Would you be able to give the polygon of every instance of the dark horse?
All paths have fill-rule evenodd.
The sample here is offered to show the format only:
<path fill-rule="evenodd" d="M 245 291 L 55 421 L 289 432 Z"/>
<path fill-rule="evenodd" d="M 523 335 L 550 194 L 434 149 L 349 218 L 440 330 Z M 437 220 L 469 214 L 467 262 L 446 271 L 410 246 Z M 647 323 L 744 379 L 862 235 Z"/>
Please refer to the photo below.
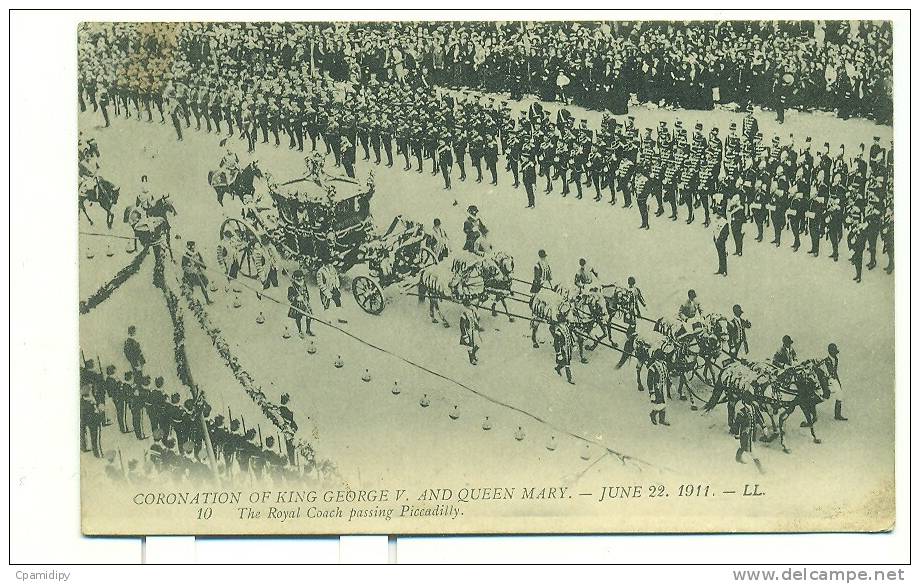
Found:
<path fill-rule="evenodd" d="M 78 199 L 79 210 L 82 211 L 92 226 L 93 222 L 88 213 L 86 207 L 86 203 L 98 203 L 106 212 L 106 221 L 108 229 L 112 227 L 115 215 L 112 210 L 118 201 L 120 189 L 110 182 L 97 176 L 87 179 L 92 186 L 89 188 L 84 187 L 79 194 Z"/>
<path fill-rule="evenodd" d="M 801 408 L 805 418 L 805 424 L 810 430 L 814 443 L 820 444 L 821 440 L 816 436 L 814 426 L 817 419 L 816 405 L 829 397 L 828 375 L 820 361 L 810 360 L 779 370 L 771 366 L 739 360 L 727 364 L 717 376 L 713 393 L 704 409 L 709 412 L 721 403 L 727 403 L 729 426 L 733 425 L 734 409 L 737 402 L 745 396 L 754 401 L 758 407 L 771 421 L 772 435 L 763 437 L 761 441 L 770 442 L 779 436 L 783 452 L 791 452 L 785 443 L 785 423 L 796 408 Z"/>
<path fill-rule="evenodd" d="M 219 173 L 218 171 L 210 171 L 208 174 L 208 182 L 214 189 L 217 195 L 217 201 L 223 207 L 223 200 L 225 195 L 229 193 L 231 198 L 236 197 L 242 200 L 243 196 L 254 194 L 254 182 L 256 178 L 260 178 L 264 175 L 258 165 L 258 161 L 254 160 L 238 171 L 233 181 L 228 184 L 216 183 L 214 182 Z"/>
<path fill-rule="evenodd" d="M 812 359 L 787 368 L 777 375 L 772 384 L 773 394 L 767 393 L 764 398 L 764 409 L 770 418 L 774 431 L 774 439 L 777 431 L 783 451 L 787 453 L 790 451 L 785 443 L 785 424 L 790 415 L 799 407 L 805 416 L 805 427 L 809 428 L 814 443 L 820 445 L 821 441 L 816 435 L 814 426 L 817 420 L 817 404 L 830 397 L 829 377 L 821 361 Z"/>

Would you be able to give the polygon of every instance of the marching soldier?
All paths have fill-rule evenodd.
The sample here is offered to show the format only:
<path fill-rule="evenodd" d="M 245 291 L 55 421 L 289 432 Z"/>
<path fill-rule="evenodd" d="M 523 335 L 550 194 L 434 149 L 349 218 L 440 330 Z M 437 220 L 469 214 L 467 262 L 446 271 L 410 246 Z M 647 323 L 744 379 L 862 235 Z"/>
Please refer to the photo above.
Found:
<path fill-rule="evenodd" d="M 800 248 L 801 242 L 800 237 L 801 233 L 801 229 L 805 219 L 805 215 L 808 203 L 804 198 L 803 193 L 797 191 L 792 196 L 787 213 L 791 228 L 793 232 L 794 240 L 792 247 L 794 253 Z"/>
<path fill-rule="evenodd" d="M 852 253 L 850 261 L 855 267 L 856 274 L 853 280 L 860 284 L 862 275 L 863 263 L 863 255 L 867 245 L 867 233 L 868 225 L 858 214 L 854 219 L 849 227 L 848 236 L 848 245 Z"/>
<path fill-rule="evenodd" d="M 479 133 L 473 133 L 468 145 L 471 164 L 477 173 L 476 183 L 482 183 L 482 170 L 481 165 L 485 147 L 484 141 L 482 137 Z"/>
<path fill-rule="evenodd" d="M 546 186 L 543 193 L 549 194 L 553 191 L 552 176 L 552 171 L 555 164 L 556 151 L 555 144 L 551 135 L 546 135 L 543 140 L 541 145 L 539 176 L 545 176 L 546 180 Z"/>
<path fill-rule="evenodd" d="M 883 253 L 887 254 L 888 263 L 885 269 L 886 273 L 891 274 L 894 269 L 894 232 L 893 215 L 890 207 L 888 207 L 882 222 L 881 235 L 883 243 Z"/>
<path fill-rule="evenodd" d="M 635 181 L 636 199 L 641 221 L 639 229 L 650 229 L 649 223 L 648 200 L 653 192 L 657 192 L 660 198 L 661 189 L 654 177 L 650 177 L 644 169 L 640 169 L 635 176 Z"/>
<path fill-rule="evenodd" d="M 453 164 L 453 158 L 452 149 L 445 139 L 442 138 L 438 141 L 437 152 L 438 165 L 441 171 L 444 183 L 444 190 L 451 190 L 451 184 L 450 175 Z"/>
<path fill-rule="evenodd" d="M 563 138 L 559 138 L 557 142 L 555 166 L 556 172 L 556 177 L 562 181 L 562 190 L 561 194 L 564 198 L 570 193 L 568 172 L 570 165 L 571 147 Z"/>
<path fill-rule="evenodd" d="M 783 184 L 774 184 L 771 202 L 768 208 L 771 213 L 771 220 L 774 231 L 774 238 L 771 243 L 780 248 L 782 233 L 786 226 L 786 222 L 788 203 L 788 195 L 782 188 Z"/>
<path fill-rule="evenodd" d="M 490 185 L 497 185 L 497 169 L 498 153 L 499 147 L 496 135 L 494 133 L 489 135 L 485 144 L 484 157 L 486 164 L 491 176 Z"/>
<path fill-rule="evenodd" d="M 513 178 L 513 188 L 517 189 L 520 185 L 520 168 L 522 152 L 522 141 L 519 136 L 512 132 L 507 135 L 503 143 L 506 147 L 507 160 L 506 171 L 511 171 Z"/>
<path fill-rule="evenodd" d="M 743 253 L 744 226 L 746 222 L 746 219 L 740 195 L 736 193 L 730 197 L 727 205 L 726 214 L 730 227 L 730 231 L 734 242 L 735 250 L 734 255 L 741 257 Z"/>
<path fill-rule="evenodd" d="M 882 216 L 877 204 L 869 204 L 866 208 L 865 216 L 867 249 L 869 253 L 870 260 L 866 267 L 868 270 L 872 270 L 877 265 L 876 261 L 877 245 L 882 226 Z"/>
<path fill-rule="evenodd" d="M 818 187 L 816 194 L 809 202 L 809 207 L 805 214 L 807 221 L 808 231 L 811 241 L 811 247 L 808 254 L 818 257 L 820 253 L 820 241 L 824 237 L 826 221 L 825 212 L 825 202 L 827 198 L 827 187 L 822 185 Z"/>
<path fill-rule="evenodd" d="M 453 142 L 454 158 L 458 166 L 460 173 L 459 179 L 462 181 L 466 181 L 466 172 L 465 163 L 467 151 L 468 137 L 468 132 L 462 129 L 457 131 L 457 135 Z"/>
<path fill-rule="evenodd" d="M 527 196 L 527 208 L 535 208 L 535 201 L 534 190 L 536 183 L 536 162 L 535 157 L 529 144 L 522 151 L 522 179 Z"/>
<path fill-rule="evenodd" d="M 729 134 L 725 140 L 724 156 L 723 161 L 724 168 L 726 175 L 741 170 L 742 150 L 741 145 L 741 141 L 737 133 L 737 124 L 733 121 L 729 127 Z"/>
<path fill-rule="evenodd" d="M 843 237 L 844 215 L 844 211 L 839 198 L 830 197 L 826 215 L 826 222 L 828 238 L 832 247 L 832 252 L 830 256 L 835 262 L 839 260 L 839 245 Z"/>

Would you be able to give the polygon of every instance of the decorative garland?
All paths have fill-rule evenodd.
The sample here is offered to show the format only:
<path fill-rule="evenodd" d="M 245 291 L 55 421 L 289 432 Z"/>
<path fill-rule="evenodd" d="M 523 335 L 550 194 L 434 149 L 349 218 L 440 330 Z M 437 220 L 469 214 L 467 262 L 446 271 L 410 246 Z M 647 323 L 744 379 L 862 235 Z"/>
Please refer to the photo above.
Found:
<path fill-rule="evenodd" d="M 154 246 L 154 253 L 155 263 L 153 273 L 153 282 L 156 287 L 160 288 L 164 296 L 173 327 L 173 346 L 177 375 L 181 383 L 191 389 L 192 383 L 187 355 L 185 349 L 185 333 L 184 320 L 178 298 L 172 290 L 166 285 L 165 272 L 165 260 L 163 247 Z"/>
<path fill-rule="evenodd" d="M 227 341 L 209 319 L 201 302 L 194 297 L 192 289 L 186 285 L 182 285 L 181 292 L 200 327 L 207 335 L 221 358 L 252 401 L 259 406 L 265 416 L 289 441 L 294 441 L 295 449 L 301 454 L 303 465 L 307 471 L 317 470 L 326 477 L 337 476 L 336 466 L 328 460 L 317 461 L 314 449 L 310 443 L 295 438 L 295 430 L 287 420 L 280 414 L 280 406 L 271 402 L 246 370 L 241 366 L 238 358 L 233 354 Z"/>
<path fill-rule="evenodd" d="M 79 310 L 80 314 L 86 314 L 109 298 L 111 294 L 127 281 L 132 276 L 138 273 L 140 267 L 147 255 L 149 248 L 145 247 L 134 258 L 131 262 L 117 272 L 113 278 L 102 286 L 85 300 L 81 300 L 79 304 Z"/>
<path fill-rule="evenodd" d="M 293 437 L 295 432 L 290 423 L 281 416 L 279 406 L 271 402 L 245 369 L 241 365 L 238 358 L 233 354 L 227 341 L 220 333 L 218 328 L 213 325 L 207 315 L 201 302 L 194 297 L 190 287 L 183 285 L 180 290 L 191 311 L 195 316 L 201 329 L 207 334 L 220 357 L 253 402 L 259 405 L 266 417 L 289 439 Z"/>

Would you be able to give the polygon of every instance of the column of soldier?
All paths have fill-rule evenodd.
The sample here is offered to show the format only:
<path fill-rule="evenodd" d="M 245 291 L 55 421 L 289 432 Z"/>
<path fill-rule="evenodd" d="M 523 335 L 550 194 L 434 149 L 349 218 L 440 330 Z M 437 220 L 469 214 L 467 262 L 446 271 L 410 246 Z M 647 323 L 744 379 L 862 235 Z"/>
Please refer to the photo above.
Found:
<path fill-rule="evenodd" d="M 92 358 L 81 364 L 80 440 L 82 452 L 92 452 L 94 457 L 106 460 L 105 474 L 112 479 L 122 481 L 168 480 L 201 483 L 212 481 L 216 474 L 223 479 L 240 474 L 276 480 L 296 479 L 308 471 L 307 465 L 301 464 L 291 442 L 285 439 L 283 445 L 273 436 L 261 437 L 260 430 L 246 429 L 244 419 L 231 417 L 229 426 L 221 413 L 212 417 L 212 409 L 200 391 L 197 398 L 184 399 L 178 390 L 170 394 L 162 376 L 152 380 L 136 357 L 143 361 L 142 353 L 131 335 L 126 343 L 126 354 L 131 353 L 132 364 L 121 377 L 115 364 L 104 366 Z M 143 459 L 124 460 L 121 448 L 110 444 L 123 444 L 122 440 L 103 437 L 111 425 L 121 434 L 132 434 L 145 448 Z M 217 463 L 214 468 L 210 465 L 202 425 L 203 419 L 206 425 Z M 286 410 L 290 398 L 286 393 L 282 398 L 282 408 Z"/>
<path fill-rule="evenodd" d="M 830 241 L 833 260 L 839 260 L 839 245 L 846 229 L 858 282 L 861 278 L 864 251 L 870 252 L 869 269 L 875 268 L 879 238 L 889 256 L 887 271 L 893 270 L 893 240 L 891 206 L 892 151 L 875 138 L 867 157 L 863 145 L 852 159 L 841 149 L 833 154 L 828 143 L 815 157 L 810 138 L 797 144 L 792 139 L 782 144 L 778 136 L 765 144 L 752 114 L 745 117 L 740 137 L 733 123 L 723 145 L 717 127 L 706 137 L 697 123 L 691 141 L 679 120 L 672 130 L 662 121 L 654 137 L 650 128 L 640 137 L 631 117 L 621 124 L 608 116 L 597 133 L 583 121 L 579 127 L 564 109 L 553 119 L 537 105 L 515 121 L 506 102 L 482 104 L 478 99 L 456 98 L 412 82 L 379 82 L 372 73 L 367 83 L 351 84 L 342 97 L 331 77 L 310 77 L 309 72 L 269 67 L 222 67 L 218 76 L 202 64 L 182 63 L 161 90 L 135 93 L 129 84 L 115 92 L 114 107 L 129 117 L 132 103 L 140 120 L 142 112 L 153 122 L 153 111 L 165 98 L 179 140 L 194 118 L 196 129 L 240 136 L 253 152 L 257 143 L 281 145 L 281 135 L 286 134 L 289 148 L 301 150 L 306 137 L 315 150 L 320 137 L 328 154 L 353 177 L 359 147 L 366 161 L 373 151 L 374 163 L 393 165 L 393 148 L 404 160 L 403 169 L 421 172 L 430 160 L 432 174 L 442 173 L 445 189 L 450 189 L 453 165 L 465 181 L 467 157 L 481 183 L 484 161 L 493 186 L 498 182 L 499 156 L 506 156 L 505 170 L 512 172 L 515 189 L 523 182 L 529 208 L 536 205 L 534 191 L 540 177 L 546 180 L 544 192 L 551 193 L 558 179 L 563 197 L 574 187 L 580 199 L 586 186 L 598 201 L 608 189 L 612 204 L 620 192 L 627 208 L 635 195 L 642 228 L 649 228 L 648 198 L 657 200 L 657 217 L 670 205 L 670 218 L 676 221 L 679 207 L 686 207 L 687 223 L 695 221 L 695 209 L 701 209 L 704 224 L 709 225 L 711 209 L 729 218 L 737 255 L 743 255 L 743 225 L 753 221 L 762 241 L 764 228 L 773 225 L 773 243 L 779 247 L 784 230 L 792 231 L 793 249 L 798 250 L 804 233 L 811 237 L 810 253 L 818 257 L 822 239 Z M 100 106 L 106 119 L 107 95 L 87 94 L 94 107 Z M 736 195 L 740 204 L 727 206 Z"/>

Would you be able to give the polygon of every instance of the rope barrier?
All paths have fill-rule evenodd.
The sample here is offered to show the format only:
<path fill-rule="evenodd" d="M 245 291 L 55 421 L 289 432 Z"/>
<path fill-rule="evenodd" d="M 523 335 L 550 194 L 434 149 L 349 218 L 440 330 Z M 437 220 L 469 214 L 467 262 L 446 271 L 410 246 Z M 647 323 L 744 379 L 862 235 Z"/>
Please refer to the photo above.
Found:
<path fill-rule="evenodd" d="M 278 299 L 239 280 L 235 280 L 241 287 L 285 307 L 292 308 L 305 316 L 354 340 L 363 345 L 401 361 L 417 369 L 450 383 L 494 404 L 516 412 L 560 433 L 584 442 L 592 444 L 617 457 L 623 465 L 630 461 L 638 465 L 655 466 L 647 461 L 619 452 L 597 440 L 584 436 L 561 427 L 537 415 L 513 405 L 502 401 L 448 376 L 370 342 L 330 322 L 304 312 L 284 301 Z M 204 269 L 211 273 L 219 273 L 221 277 L 226 278 L 226 274 L 205 264 Z"/>

